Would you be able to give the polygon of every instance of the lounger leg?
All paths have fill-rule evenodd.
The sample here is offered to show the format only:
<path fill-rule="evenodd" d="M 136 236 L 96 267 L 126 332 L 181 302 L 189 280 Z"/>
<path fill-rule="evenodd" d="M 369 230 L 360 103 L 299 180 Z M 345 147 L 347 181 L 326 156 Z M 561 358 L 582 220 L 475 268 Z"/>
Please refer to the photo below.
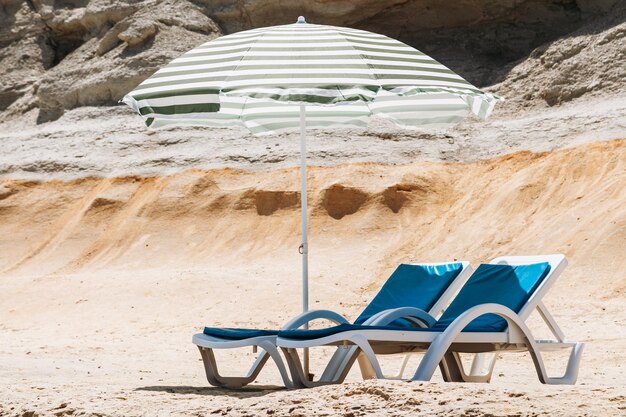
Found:
<path fill-rule="evenodd" d="M 583 347 L 583 343 L 574 343 L 572 349 L 565 374 L 561 377 L 548 377 L 539 348 L 539 343 L 535 342 L 529 329 L 513 311 L 500 305 L 487 304 L 479 306 L 461 315 L 441 334 L 434 340 L 426 353 L 415 374 L 413 380 L 429 381 L 437 366 L 444 358 L 455 339 L 472 320 L 485 314 L 496 314 L 506 320 L 509 328 L 509 332 L 515 332 L 523 336 L 527 347 L 530 353 L 541 382 L 547 384 L 572 384 L 576 382 L 581 354 Z"/>
<path fill-rule="evenodd" d="M 288 365 L 295 388 L 311 388 L 319 386 L 337 383 L 341 383 L 344 379 L 355 360 L 358 353 L 357 349 L 339 347 L 331 359 L 331 361 L 319 380 L 315 381 L 309 380 L 305 375 L 300 358 L 296 349 L 288 348 L 282 348 L 285 357 Z"/>
<path fill-rule="evenodd" d="M 359 352 L 359 346 L 352 346 L 348 348 L 342 348 L 346 351 L 343 354 L 343 361 L 336 367 L 334 375 L 331 381 L 334 383 L 340 383 L 344 381 L 356 359 L 358 362 L 361 374 L 363 380 L 376 378 L 376 372 L 370 361 L 363 352 Z"/>
<path fill-rule="evenodd" d="M 533 341 L 529 341 L 528 347 L 540 381 L 545 384 L 564 385 L 572 385 L 576 383 L 579 369 L 580 361 L 584 345 L 583 343 L 578 342 L 572 346 L 564 375 L 560 377 L 549 377 L 546 370 L 540 353 L 539 344 Z"/>
<path fill-rule="evenodd" d="M 347 366 L 351 366 L 354 361 L 349 363 L 348 357 L 356 355 L 357 348 L 353 346 L 338 346 L 324 370 L 320 378 L 320 381 L 336 381 L 343 369 Z"/>
<path fill-rule="evenodd" d="M 412 355 L 412 353 L 407 353 L 404 357 L 400 368 L 397 375 L 394 377 L 400 379 L 403 375 L 405 371 L 409 361 Z"/>
<path fill-rule="evenodd" d="M 339 346 L 337 349 L 319 380 L 315 381 L 308 380 L 305 376 L 300 358 L 296 349 L 290 348 L 282 348 L 284 355 L 286 358 L 293 382 L 296 388 L 310 388 L 324 385 L 340 383 L 344 381 L 352 366 L 360 355 L 361 351 L 360 347 L 356 346 L 344 347 Z M 364 367 L 370 367 L 375 378 L 376 372 L 367 357 L 363 357 Z"/>
<path fill-rule="evenodd" d="M 497 352 L 478 353 L 473 362 L 471 371 L 469 375 L 465 373 L 462 363 L 456 352 L 449 352 L 444 355 L 440 365 L 445 380 L 449 382 L 490 382 L 497 357 Z M 537 372 L 538 377 L 540 381 L 545 384 L 567 384 L 572 385 L 576 383 L 582 351 L 584 343 L 577 343 L 572 347 L 568 361 L 565 374 L 561 377 L 552 377 L 548 376 L 544 363 L 537 345 L 538 343 L 528 341 L 527 346 Z M 414 380 L 421 380 L 417 378 L 417 371 Z"/>
<path fill-rule="evenodd" d="M 385 378 L 381 368 L 374 352 L 366 338 L 362 336 L 359 335 L 351 337 L 350 341 L 357 345 L 369 363 L 369 367 L 365 365 L 369 371 L 370 368 L 374 373 L 376 378 L 381 379 Z"/>
<path fill-rule="evenodd" d="M 289 348 L 281 348 L 286 359 L 293 383 L 293 388 L 302 388 L 313 387 L 309 384 L 312 382 L 308 380 L 308 376 L 305 376 L 301 361 L 297 352 L 297 349 Z"/>
<path fill-rule="evenodd" d="M 256 359 L 245 377 L 233 377 L 220 375 L 218 369 L 214 354 L 212 348 L 198 347 L 203 361 L 208 382 L 212 385 L 223 388 L 236 389 L 240 388 L 255 380 L 258 375 L 270 357 L 274 360 L 278 368 L 284 383 L 286 387 L 290 388 L 293 384 L 289 378 L 281 358 L 276 348 L 269 342 L 259 344 L 263 350 Z"/>
<path fill-rule="evenodd" d="M 462 364 L 458 355 L 453 352 L 446 352 L 439 364 L 439 367 L 442 374 L 443 380 L 446 382 L 462 382 L 464 381 L 463 377 Z"/>
<path fill-rule="evenodd" d="M 446 352 L 439 366 L 442 372 L 445 382 L 490 382 L 496 359 L 495 353 L 488 352 L 475 354 L 472 364 L 471 370 L 469 374 L 466 373 L 459 352 Z"/>
<path fill-rule="evenodd" d="M 345 357 L 338 368 L 336 370 L 334 377 L 331 381 L 333 383 L 341 383 L 344 381 L 355 362 L 360 355 L 360 351 L 359 348 L 355 346 L 350 346 L 352 347 L 346 349 Z"/>
<path fill-rule="evenodd" d="M 375 379 L 376 375 L 375 371 L 370 362 L 364 354 L 360 352 L 357 359 L 360 367 L 361 375 L 364 380 L 371 379 Z"/>
<path fill-rule="evenodd" d="M 476 354 L 473 360 L 469 376 L 472 379 L 466 382 L 490 382 L 493 372 L 497 358 L 497 352 L 483 352 Z"/>
<path fill-rule="evenodd" d="M 210 384 L 214 386 L 221 387 L 225 388 L 226 386 L 219 376 L 213 350 L 209 348 L 205 348 L 198 346 L 203 362 L 207 379 Z"/>
<path fill-rule="evenodd" d="M 395 375 L 389 375 L 385 374 L 385 378 L 388 379 L 401 379 L 403 375 L 409 361 L 413 353 L 411 352 L 410 352 L 405 354 L 403 358 L 402 362 L 398 371 Z M 373 378 L 373 370 L 372 369 L 372 376 L 369 378 Z"/>
<path fill-rule="evenodd" d="M 290 378 L 284 364 L 279 352 L 276 346 L 270 342 L 261 342 L 259 345 L 274 361 L 278 369 L 284 384 L 288 388 L 295 388 L 294 384 Z M 256 368 L 254 368 L 254 374 L 253 379 L 255 379 L 263 366 L 259 366 Z M 267 359 L 264 360 L 267 361 Z"/>

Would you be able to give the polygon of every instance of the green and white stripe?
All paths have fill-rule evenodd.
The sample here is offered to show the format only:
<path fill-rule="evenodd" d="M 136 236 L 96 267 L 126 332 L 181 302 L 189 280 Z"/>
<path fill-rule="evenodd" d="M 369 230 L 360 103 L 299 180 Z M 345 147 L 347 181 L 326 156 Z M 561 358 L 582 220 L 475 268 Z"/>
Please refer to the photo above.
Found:
<path fill-rule="evenodd" d="M 360 30 L 329 26 L 298 23 L 287 25 L 255 29 L 221 37 L 201 45 L 176 59 L 147 79 L 122 100 L 145 118 L 147 125 L 160 126 L 173 123 L 196 124 L 220 127 L 242 124 L 257 135 L 293 129 L 299 127 L 299 104 L 307 104 L 307 127 L 326 127 L 334 125 L 365 126 L 370 115 L 377 115 L 388 118 L 405 127 L 456 123 L 472 113 L 484 119 L 490 114 L 499 97 L 481 91 L 440 63 L 411 47 L 389 37 Z"/>

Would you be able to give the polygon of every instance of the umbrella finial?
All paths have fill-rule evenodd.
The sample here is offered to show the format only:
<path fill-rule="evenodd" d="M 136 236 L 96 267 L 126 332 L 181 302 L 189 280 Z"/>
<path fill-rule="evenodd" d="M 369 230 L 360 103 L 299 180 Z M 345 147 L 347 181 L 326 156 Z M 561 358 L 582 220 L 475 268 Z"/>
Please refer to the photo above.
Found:
<path fill-rule="evenodd" d="M 305 16 L 299 16 L 296 23 L 301 24 L 306 23 L 306 21 L 304 17 Z"/>

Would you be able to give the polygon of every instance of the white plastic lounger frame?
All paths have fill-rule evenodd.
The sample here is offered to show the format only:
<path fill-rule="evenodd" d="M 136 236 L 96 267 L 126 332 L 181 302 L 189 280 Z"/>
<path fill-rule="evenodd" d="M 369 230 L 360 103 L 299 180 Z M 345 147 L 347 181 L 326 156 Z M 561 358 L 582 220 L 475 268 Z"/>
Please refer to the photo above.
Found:
<path fill-rule="evenodd" d="M 304 376 L 304 371 L 295 379 L 291 378 L 286 368 L 276 345 L 277 336 L 268 335 L 238 340 L 225 339 L 198 333 L 193 336 L 192 341 L 199 348 L 203 361 L 208 382 L 214 386 L 232 389 L 240 388 L 254 381 L 271 356 L 277 366 L 286 388 L 302 388 L 318 384 Z M 224 376 L 219 373 L 213 349 L 224 349 L 239 348 L 249 346 L 262 348 L 262 350 L 245 376 Z M 439 316 L 471 275 L 472 269 L 468 262 L 460 262 L 463 268 L 459 274 L 425 317 L 427 321 L 432 316 Z M 325 380 L 338 373 L 347 372 L 358 355 L 358 350 L 343 347 L 339 347 L 331 359 L 321 379 Z M 349 323 L 346 318 L 335 312 L 328 310 L 312 310 L 300 314 L 284 325 L 282 329 L 297 329 L 314 320 L 324 319 L 338 324 Z M 376 324 L 389 323 L 397 318 L 405 316 L 410 312 L 403 308 L 389 310 L 376 314 L 364 323 L 369 324 Z M 368 361 L 359 357 L 359 363 L 362 367 L 364 377 L 370 375 L 372 371 Z M 415 265 L 443 265 L 448 263 L 421 263 Z M 421 315 L 421 309 L 416 314 Z M 326 384 L 331 382 L 322 382 Z"/>
<path fill-rule="evenodd" d="M 339 344 L 318 380 L 310 380 L 302 365 L 296 349 L 282 349 L 290 370 L 292 380 L 299 387 L 312 387 L 342 382 L 357 359 L 364 379 L 375 377 L 375 372 L 368 360 L 360 354 L 359 348 L 367 348 L 357 344 L 353 345 L 343 345 Z M 428 312 L 412 307 L 404 307 L 382 311 L 371 317 L 363 325 L 384 326 L 400 318 L 404 318 L 410 321 L 415 325 L 421 327 L 428 327 L 434 323 L 434 317 L 439 317 L 444 310 L 470 277 L 474 268 L 466 261 L 462 261 L 463 269 L 442 295 L 433 307 Z M 401 379 L 411 352 L 387 352 L 391 353 L 407 353 L 397 374 L 388 378 Z M 438 266 L 446 263 L 420 263 L 420 265 Z M 348 319 L 332 320 L 337 324 L 348 323 Z M 292 330 L 301 326 L 291 326 Z"/>
<path fill-rule="evenodd" d="M 531 337 L 527 338 L 532 345 L 528 349 L 522 348 L 518 350 L 528 350 L 532 357 L 541 382 L 548 384 L 572 384 L 576 382 L 580 358 L 584 344 L 579 342 L 569 342 L 542 300 L 558 277 L 567 266 L 567 261 L 564 255 L 546 255 L 544 256 L 506 256 L 493 259 L 490 263 L 494 264 L 521 265 L 542 262 L 550 262 L 551 269 L 549 275 L 544 279 L 543 283 L 535 292 L 526 304 L 515 317 L 510 320 L 501 315 L 507 321 L 509 329 L 518 326 L 510 323 L 517 318 L 523 324 L 528 336 L 533 336 L 524 324 L 535 308 L 555 338 L 551 340 L 536 340 Z M 497 351 L 476 353 L 469 374 L 465 372 L 458 352 L 447 352 L 445 356 L 446 360 L 442 364 L 442 370 L 448 373 L 447 377 L 452 381 L 459 382 L 490 382 L 497 357 Z M 564 377 L 559 378 L 551 378 L 547 376 L 540 351 L 561 350 L 560 349 L 572 349 Z M 477 307 L 474 319 L 481 315 Z M 502 350 L 516 350 L 512 346 Z M 493 314 L 499 314 L 494 310 Z"/>
<path fill-rule="evenodd" d="M 499 257 L 490 262 L 498 264 L 521 265 L 542 262 L 550 262 L 551 270 L 518 314 L 500 304 L 485 304 L 476 306 L 463 313 L 442 332 L 387 330 L 368 330 L 348 331 L 312 340 L 298 340 L 278 338 L 276 342 L 287 356 L 292 374 L 301 367 L 294 349 L 308 347 L 330 345 L 352 345 L 359 348 L 369 363 L 374 376 L 378 378 L 385 378 L 376 357 L 376 353 L 384 353 L 390 349 L 419 352 L 427 351 L 412 379 L 425 381 L 430 380 L 436 368 L 440 365 L 445 381 L 489 382 L 496 358 L 493 352 L 510 351 L 530 351 L 540 382 L 548 384 L 574 384 L 577 378 L 583 343 L 566 341 L 563 333 L 541 300 L 568 263 L 563 255 L 540 256 Z M 552 377 L 548 376 L 540 352 L 558 349 L 570 349 L 571 351 L 564 376 Z M 504 318 L 508 324 L 508 328 L 501 332 L 461 332 L 466 325 L 483 314 L 496 314 Z M 535 340 L 525 322 L 536 308 L 555 336 L 555 340 Z M 477 353 L 471 372 L 466 374 L 459 359 L 458 352 Z"/>
<path fill-rule="evenodd" d="M 210 336 L 203 333 L 193 335 L 192 341 L 199 349 L 203 361 L 208 382 L 214 386 L 233 389 L 242 387 L 255 380 L 267 361 L 271 357 L 277 366 L 286 388 L 298 388 L 301 384 L 295 384 L 290 378 L 276 345 L 276 336 L 272 335 L 255 337 L 238 340 L 234 340 Z M 219 373 L 213 349 L 227 349 L 238 348 L 251 346 L 256 350 L 259 346 L 262 350 L 249 370 L 246 376 L 242 377 L 224 376 Z M 322 319 L 337 322 L 343 322 L 344 318 L 340 315 L 330 310 L 312 310 L 298 315 L 285 325 L 282 329 L 295 329 L 313 320 Z"/>

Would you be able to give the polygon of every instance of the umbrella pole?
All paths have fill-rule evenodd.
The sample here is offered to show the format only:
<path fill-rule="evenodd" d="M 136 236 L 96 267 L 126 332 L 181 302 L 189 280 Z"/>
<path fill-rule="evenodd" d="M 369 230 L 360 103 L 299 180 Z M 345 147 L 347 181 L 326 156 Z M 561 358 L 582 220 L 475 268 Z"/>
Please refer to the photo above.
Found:
<path fill-rule="evenodd" d="M 306 143 L 305 131 L 306 127 L 306 112 L 305 105 L 301 104 L 300 107 L 300 165 L 301 187 L 301 213 L 302 235 L 301 256 L 302 254 L 302 285 L 303 307 L 303 312 L 308 312 L 308 302 L 309 298 L 308 293 L 308 236 L 307 232 L 308 226 L 307 187 Z M 305 347 L 303 357 L 304 372 L 307 377 L 309 376 L 309 350 Z M 304 327 L 308 329 L 308 322 Z"/>

